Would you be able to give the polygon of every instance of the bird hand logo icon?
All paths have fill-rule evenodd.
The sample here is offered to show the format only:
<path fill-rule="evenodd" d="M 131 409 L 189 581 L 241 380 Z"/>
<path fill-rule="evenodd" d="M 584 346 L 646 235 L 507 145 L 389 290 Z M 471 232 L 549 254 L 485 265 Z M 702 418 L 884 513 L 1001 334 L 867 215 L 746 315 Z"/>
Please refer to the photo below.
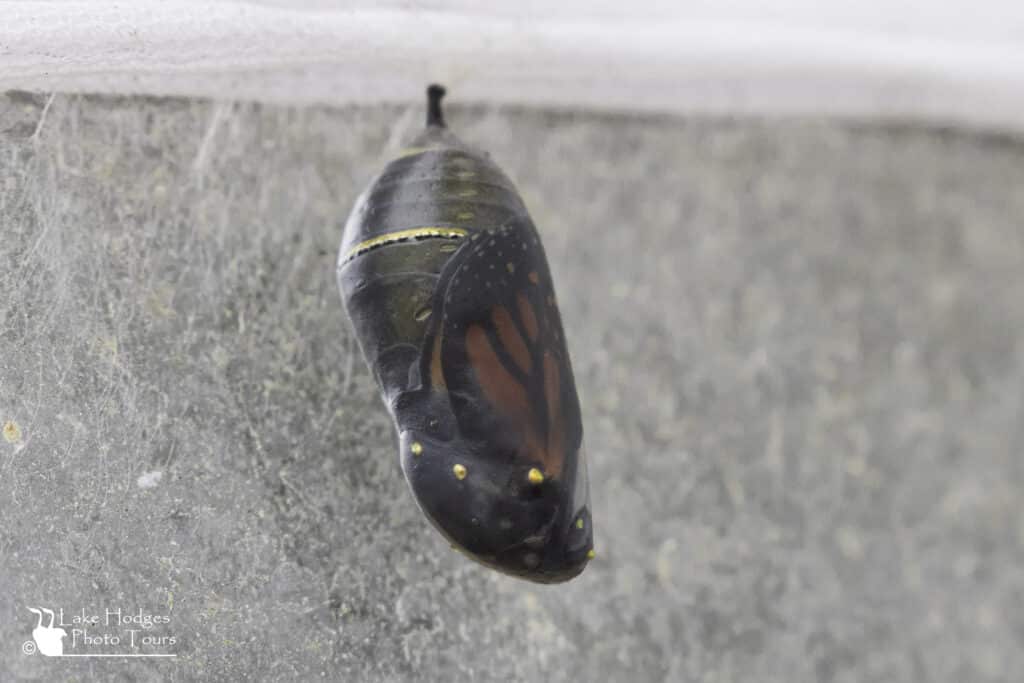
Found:
<path fill-rule="evenodd" d="M 32 637 L 39 652 L 46 656 L 53 657 L 63 656 L 63 638 L 67 637 L 67 632 L 62 628 L 53 626 L 55 616 L 52 610 L 44 608 L 40 609 L 28 606 L 28 610 L 38 615 L 37 625 L 32 632 Z M 46 627 L 42 625 L 44 611 L 49 616 L 49 623 Z M 26 646 L 31 644 L 26 642 Z"/>

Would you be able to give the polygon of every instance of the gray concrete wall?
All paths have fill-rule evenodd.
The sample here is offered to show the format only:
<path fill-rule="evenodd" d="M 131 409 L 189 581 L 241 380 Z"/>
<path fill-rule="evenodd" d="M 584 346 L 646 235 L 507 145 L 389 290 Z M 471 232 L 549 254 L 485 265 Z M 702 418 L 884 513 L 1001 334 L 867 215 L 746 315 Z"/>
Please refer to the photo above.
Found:
<path fill-rule="evenodd" d="M 452 552 L 418 513 L 400 475 L 391 428 L 343 317 L 332 274 L 341 221 L 382 157 L 418 125 L 419 111 L 287 109 L 190 101 L 10 95 L 0 99 L 0 482 L 0 680 L 227 681 L 1013 681 L 1024 668 L 1024 421 L 1024 233 L 1024 146 L 1003 138 L 803 121 L 658 120 L 452 109 L 450 117 L 463 138 L 486 146 L 519 184 L 547 243 L 583 401 L 599 555 L 580 579 L 545 588 L 497 575 Z M 111 609 L 169 616 L 159 633 L 176 637 L 176 659 L 54 659 L 22 653 L 36 620 L 29 605 L 91 614 Z"/>

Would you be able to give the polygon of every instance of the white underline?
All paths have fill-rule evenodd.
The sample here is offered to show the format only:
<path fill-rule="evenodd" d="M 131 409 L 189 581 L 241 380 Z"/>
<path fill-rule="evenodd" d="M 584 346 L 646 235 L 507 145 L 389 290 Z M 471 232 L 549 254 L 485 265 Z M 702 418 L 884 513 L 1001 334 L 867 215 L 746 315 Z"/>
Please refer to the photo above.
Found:
<path fill-rule="evenodd" d="M 176 654 L 63 654 L 57 656 L 64 657 L 176 657 Z"/>

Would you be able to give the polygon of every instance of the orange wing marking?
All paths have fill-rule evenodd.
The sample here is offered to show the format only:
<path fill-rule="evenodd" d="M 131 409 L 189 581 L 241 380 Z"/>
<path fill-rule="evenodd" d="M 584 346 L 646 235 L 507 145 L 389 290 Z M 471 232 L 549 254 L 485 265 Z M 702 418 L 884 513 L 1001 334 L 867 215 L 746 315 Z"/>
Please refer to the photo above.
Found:
<path fill-rule="evenodd" d="M 510 314 L 505 308 L 500 306 L 494 308 L 492 312 L 492 319 L 500 339 L 509 352 L 516 363 L 524 373 L 529 374 L 532 367 L 531 355 Z"/>
<path fill-rule="evenodd" d="M 471 325 L 466 331 L 466 347 L 468 358 L 474 370 L 479 384 L 486 398 L 512 422 L 522 433 L 527 453 L 531 456 L 546 461 L 545 440 L 539 432 L 536 416 L 527 395 L 526 389 L 509 373 L 495 352 L 484 329 L 479 325 Z"/>
<path fill-rule="evenodd" d="M 528 336 L 530 340 L 536 342 L 539 330 L 537 318 L 529 301 L 521 292 L 517 296 L 517 300 L 520 316 L 522 320 Z"/>
<path fill-rule="evenodd" d="M 551 352 L 545 351 L 543 360 L 545 397 L 548 410 L 548 436 L 545 463 L 548 473 L 555 477 L 559 474 L 565 457 L 564 448 L 564 423 L 561 406 L 560 375 L 558 367 Z"/>

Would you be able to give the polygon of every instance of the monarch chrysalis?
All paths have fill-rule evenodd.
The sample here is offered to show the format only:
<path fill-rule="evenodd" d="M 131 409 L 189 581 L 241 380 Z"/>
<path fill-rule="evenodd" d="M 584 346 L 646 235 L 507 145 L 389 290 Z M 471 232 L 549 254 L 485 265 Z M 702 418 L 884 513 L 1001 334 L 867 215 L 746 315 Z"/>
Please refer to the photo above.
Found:
<path fill-rule="evenodd" d="M 422 511 L 453 545 L 484 565 L 530 580 L 548 583 L 565 581 L 579 574 L 593 555 L 592 528 L 580 408 L 547 261 L 536 230 L 513 184 L 487 156 L 462 143 L 444 124 L 440 103 L 445 89 L 434 84 L 428 88 L 427 129 L 386 166 L 357 201 L 345 227 L 338 263 L 339 288 L 362 350 L 394 420 L 398 435 L 402 469 Z"/>

